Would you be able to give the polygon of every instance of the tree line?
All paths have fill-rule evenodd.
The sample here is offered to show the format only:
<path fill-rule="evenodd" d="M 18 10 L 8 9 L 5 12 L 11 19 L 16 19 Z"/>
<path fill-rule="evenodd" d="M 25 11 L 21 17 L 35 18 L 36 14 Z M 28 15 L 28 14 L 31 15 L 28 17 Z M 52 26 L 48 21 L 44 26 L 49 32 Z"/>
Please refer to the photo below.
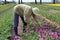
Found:
<path fill-rule="evenodd" d="M 22 1 L 18 0 L 19 5 L 21 3 L 23 3 L 23 1 L 21 0 Z M 53 0 L 53 4 L 55 4 L 55 1 L 57 0 Z M 37 4 L 37 0 L 35 0 L 35 4 Z M 42 4 L 42 0 L 40 0 L 40 4 Z M 7 1 L 8 0 L 5 0 L 5 5 Z M 13 1 L 15 0 L 11 0 Z"/>

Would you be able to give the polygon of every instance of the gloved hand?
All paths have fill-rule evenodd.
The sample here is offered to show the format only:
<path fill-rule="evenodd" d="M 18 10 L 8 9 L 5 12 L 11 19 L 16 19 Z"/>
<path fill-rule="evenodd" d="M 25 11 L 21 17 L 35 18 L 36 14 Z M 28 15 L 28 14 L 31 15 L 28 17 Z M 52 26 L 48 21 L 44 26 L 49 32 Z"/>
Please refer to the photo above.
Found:
<path fill-rule="evenodd" d="M 42 24 L 40 22 L 36 22 L 36 25 L 39 26 Z"/>
<path fill-rule="evenodd" d="M 36 22 L 36 24 L 40 24 L 40 22 Z"/>

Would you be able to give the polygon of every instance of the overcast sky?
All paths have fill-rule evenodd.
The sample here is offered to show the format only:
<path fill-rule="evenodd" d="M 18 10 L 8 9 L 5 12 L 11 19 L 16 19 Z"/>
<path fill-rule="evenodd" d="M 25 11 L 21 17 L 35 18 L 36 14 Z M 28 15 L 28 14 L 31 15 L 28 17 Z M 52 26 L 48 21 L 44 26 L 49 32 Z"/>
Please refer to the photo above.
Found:
<path fill-rule="evenodd" d="M 21 0 L 24 2 L 34 2 L 35 0 Z M 53 0 L 42 0 L 42 2 L 51 2 Z M 13 0 L 17 2 L 19 1 L 17 0 Z M 11 0 L 6 0 L 9 1 L 13 1 Z M 41 0 L 37 0 L 39 2 Z"/>

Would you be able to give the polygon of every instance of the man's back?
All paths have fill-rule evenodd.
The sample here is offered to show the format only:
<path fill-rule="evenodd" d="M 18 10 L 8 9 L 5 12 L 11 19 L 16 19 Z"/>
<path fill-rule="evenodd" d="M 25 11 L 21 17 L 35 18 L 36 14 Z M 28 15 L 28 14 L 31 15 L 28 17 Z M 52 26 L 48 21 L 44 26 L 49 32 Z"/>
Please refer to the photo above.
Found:
<path fill-rule="evenodd" d="M 25 9 L 26 11 L 32 8 L 31 6 L 23 4 L 19 4 L 14 7 L 14 11 L 16 12 L 21 16 L 23 16 Z"/>

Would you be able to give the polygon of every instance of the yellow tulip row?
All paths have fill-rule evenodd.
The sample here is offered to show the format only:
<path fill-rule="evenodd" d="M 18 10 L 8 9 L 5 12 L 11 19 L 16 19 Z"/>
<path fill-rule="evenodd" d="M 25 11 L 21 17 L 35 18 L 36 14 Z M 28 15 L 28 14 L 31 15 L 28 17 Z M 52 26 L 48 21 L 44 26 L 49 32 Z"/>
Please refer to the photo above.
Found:
<path fill-rule="evenodd" d="M 49 6 L 60 6 L 60 4 L 46 4 Z"/>

